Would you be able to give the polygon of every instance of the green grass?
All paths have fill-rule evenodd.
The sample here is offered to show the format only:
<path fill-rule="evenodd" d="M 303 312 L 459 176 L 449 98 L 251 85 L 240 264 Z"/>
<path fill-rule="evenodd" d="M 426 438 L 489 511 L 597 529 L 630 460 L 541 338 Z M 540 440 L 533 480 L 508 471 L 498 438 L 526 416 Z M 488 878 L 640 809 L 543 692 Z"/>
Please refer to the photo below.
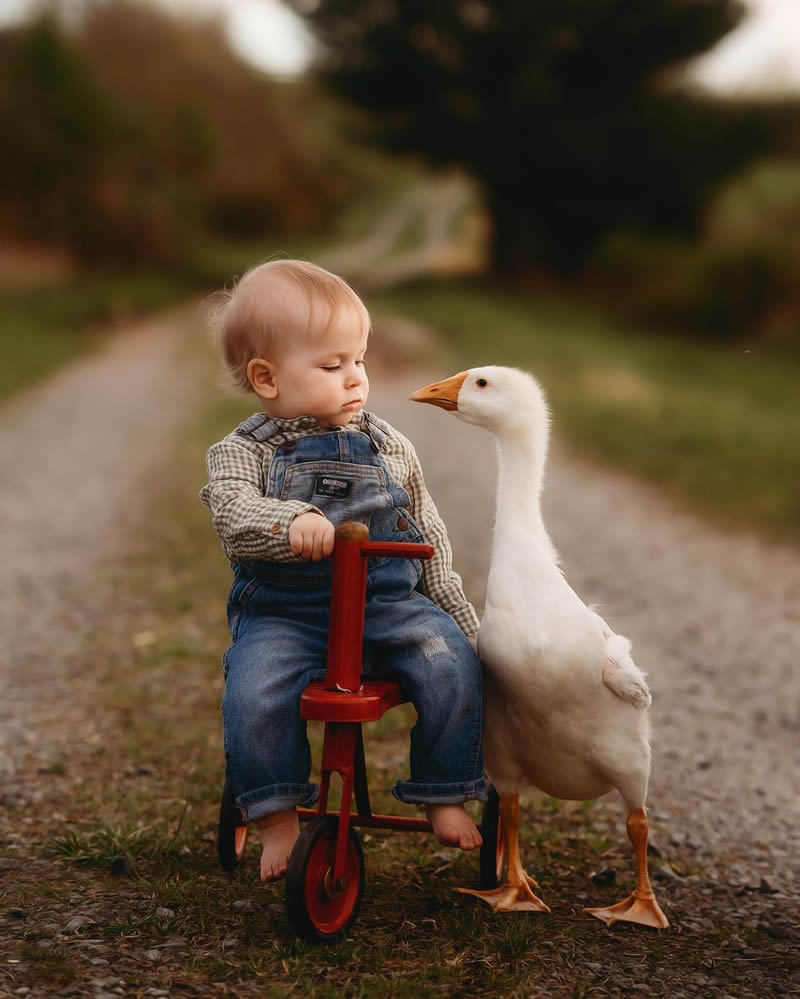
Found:
<path fill-rule="evenodd" d="M 16 292 L 4 292 L 0 298 L 0 350 L 3 360 L 0 370 L 0 399 L 44 376 L 89 347 L 96 341 L 96 329 L 102 324 L 108 325 L 139 312 L 160 308 L 187 294 L 187 285 L 178 279 L 152 274 L 143 274 L 130 277 L 89 277 L 49 287 Z"/>
<path fill-rule="evenodd" d="M 670 337 L 619 321 L 575 303 L 491 287 L 474 282 L 417 284 L 383 296 L 373 303 L 430 324 L 442 332 L 452 370 L 489 364 L 515 365 L 533 371 L 544 385 L 552 406 L 555 430 L 585 456 L 625 470 L 659 485 L 676 499 L 727 526 L 752 528 L 774 538 L 800 543 L 800 351 L 762 344 L 713 345 L 687 337 Z"/>
<path fill-rule="evenodd" d="M 800 166 L 793 162 L 767 160 L 753 165 L 726 185 L 715 200 L 711 208 L 709 225 L 714 236 L 737 240 L 779 239 L 796 234 L 788 224 L 800 205 Z"/>

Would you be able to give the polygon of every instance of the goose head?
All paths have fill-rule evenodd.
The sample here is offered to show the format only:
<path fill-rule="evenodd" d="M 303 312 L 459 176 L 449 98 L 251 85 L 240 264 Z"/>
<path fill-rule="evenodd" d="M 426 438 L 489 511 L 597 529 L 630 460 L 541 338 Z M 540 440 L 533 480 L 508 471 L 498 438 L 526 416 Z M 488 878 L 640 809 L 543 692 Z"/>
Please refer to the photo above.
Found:
<path fill-rule="evenodd" d="M 461 420 L 486 429 L 500 437 L 514 435 L 546 435 L 549 422 L 549 414 L 543 391 L 534 377 L 528 373 L 518 369 L 500 366 L 483 366 L 469 369 L 443 380 L 429 384 L 413 392 L 409 398 L 413 401 L 431 404 L 452 412 Z"/>

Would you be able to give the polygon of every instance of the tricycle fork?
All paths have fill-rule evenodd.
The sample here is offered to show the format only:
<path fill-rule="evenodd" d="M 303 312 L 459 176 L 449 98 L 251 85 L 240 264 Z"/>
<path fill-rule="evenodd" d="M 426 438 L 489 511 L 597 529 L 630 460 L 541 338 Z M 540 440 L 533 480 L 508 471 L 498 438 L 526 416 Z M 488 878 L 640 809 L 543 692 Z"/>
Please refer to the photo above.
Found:
<path fill-rule="evenodd" d="M 336 854 L 333 873 L 334 883 L 338 885 L 346 870 L 346 854 L 351 816 L 350 807 L 354 792 L 358 816 L 362 820 L 369 821 L 371 814 L 367 785 L 362 731 L 360 723 L 348 723 L 326 722 L 325 727 L 321 771 L 321 783 L 317 814 L 321 816 L 327 814 L 327 808 L 331 773 L 338 772 L 342 780 L 341 802 L 339 812 Z"/>

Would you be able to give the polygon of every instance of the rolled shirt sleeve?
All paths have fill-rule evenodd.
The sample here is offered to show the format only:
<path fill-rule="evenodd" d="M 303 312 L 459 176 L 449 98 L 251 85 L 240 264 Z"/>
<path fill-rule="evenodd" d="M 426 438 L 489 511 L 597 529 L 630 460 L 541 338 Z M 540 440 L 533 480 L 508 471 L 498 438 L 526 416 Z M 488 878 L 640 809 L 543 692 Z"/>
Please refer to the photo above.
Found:
<path fill-rule="evenodd" d="M 303 559 L 291 551 L 288 535 L 290 524 L 298 515 L 308 512 L 322 513 L 316 506 L 299 501 L 265 497 L 263 493 L 262 457 L 243 444 L 229 437 L 212 446 L 207 453 L 208 484 L 201 490 L 201 499 L 211 510 L 214 527 L 221 540 L 225 553 L 232 562 L 242 559 L 252 559 L 278 562 L 297 562 Z"/>

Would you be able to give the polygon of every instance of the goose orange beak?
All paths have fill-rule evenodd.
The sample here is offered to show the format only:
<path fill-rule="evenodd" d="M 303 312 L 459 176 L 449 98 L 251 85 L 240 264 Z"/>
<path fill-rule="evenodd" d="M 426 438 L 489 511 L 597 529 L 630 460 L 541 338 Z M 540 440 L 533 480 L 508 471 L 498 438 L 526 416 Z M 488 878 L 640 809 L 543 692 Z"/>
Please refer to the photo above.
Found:
<path fill-rule="evenodd" d="M 411 393 L 409 400 L 435 405 L 446 410 L 454 411 L 458 409 L 457 402 L 461 387 L 466 378 L 468 373 L 464 371 L 444 380 L 432 383 Z"/>

